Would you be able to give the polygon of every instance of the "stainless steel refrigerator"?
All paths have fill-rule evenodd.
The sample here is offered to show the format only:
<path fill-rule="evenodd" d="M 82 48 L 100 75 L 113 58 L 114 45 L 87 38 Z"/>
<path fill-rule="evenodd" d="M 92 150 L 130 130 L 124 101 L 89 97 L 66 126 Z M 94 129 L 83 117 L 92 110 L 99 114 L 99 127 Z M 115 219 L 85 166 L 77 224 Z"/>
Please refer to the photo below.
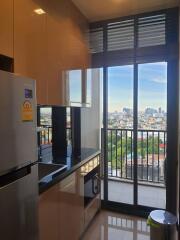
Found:
<path fill-rule="evenodd" d="M 3 240 L 38 240 L 37 202 L 38 198 L 38 180 L 37 153 L 36 119 L 36 96 L 35 81 L 30 79 L 2 71 L 0 71 L 0 220 L 0 238 Z"/>

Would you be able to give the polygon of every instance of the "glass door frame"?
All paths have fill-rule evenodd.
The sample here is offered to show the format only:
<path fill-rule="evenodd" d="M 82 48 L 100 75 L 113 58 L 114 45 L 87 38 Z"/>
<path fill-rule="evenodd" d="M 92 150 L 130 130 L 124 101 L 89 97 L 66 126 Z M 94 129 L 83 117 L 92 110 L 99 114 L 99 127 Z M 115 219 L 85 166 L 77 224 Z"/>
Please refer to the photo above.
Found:
<path fill-rule="evenodd" d="M 138 190 L 137 167 L 137 140 L 138 120 L 137 122 L 138 116 L 137 112 L 138 108 L 138 94 L 137 96 L 138 90 L 138 64 L 130 64 L 133 65 L 134 72 L 133 77 L 133 150 L 134 154 L 133 163 L 134 161 L 133 174 L 134 178 L 133 179 L 133 204 L 131 204 L 115 202 L 108 200 L 108 146 L 107 140 L 108 138 L 108 68 L 109 66 L 104 67 L 103 70 L 103 126 L 104 124 L 103 131 L 103 141 L 104 171 L 104 199 L 102 203 L 103 208 L 107 208 L 106 209 L 119 211 L 126 214 L 132 214 L 137 215 L 144 216 L 144 213 L 146 213 L 153 209 L 152 208 L 141 206 L 138 205 Z M 121 66 L 123 65 L 118 65 Z"/>
<path fill-rule="evenodd" d="M 108 149 L 107 145 L 108 127 L 108 66 L 103 67 L 103 124 L 104 126 L 102 134 L 103 134 L 103 141 L 104 171 L 104 199 L 102 202 L 102 207 L 111 210 L 115 210 L 127 214 L 132 214 L 140 216 L 147 217 L 150 211 L 156 209 L 152 207 L 138 205 L 138 183 L 137 160 L 137 149 L 138 127 L 138 64 L 145 63 L 152 63 L 158 62 L 157 58 L 155 61 L 149 61 L 134 63 L 134 78 L 133 101 L 134 99 L 133 108 L 133 117 L 134 145 L 134 169 L 133 167 L 134 174 L 134 203 L 133 205 L 122 203 L 113 202 L 108 200 Z M 178 73 L 177 69 L 178 63 L 177 59 L 174 61 L 168 59 L 163 61 L 167 63 L 167 147 L 167 159 L 169 159 L 172 155 L 174 160 L 178 157 L 178 136 L 176 132 L 171 130 L 172 122 L 174 122 L 174 126 L 178 126 L 178 109 L 173 107 L 174 105 L 178 107 Z M 173 212 L 175 211 L 173 208 L 177 198 L 177 193 L 175 190 L 177 187 L 177 176 L 174 172 L 176 168 L 176 161 L 170 161 L 170 159 L 167 163 L 167 171 L 166 175 L 168 180 L 166 186 L 166 209 Z M 170 177 L 174 174 L 174 178 Z M 172 188 L 172 184 L 174 185 Z"/>

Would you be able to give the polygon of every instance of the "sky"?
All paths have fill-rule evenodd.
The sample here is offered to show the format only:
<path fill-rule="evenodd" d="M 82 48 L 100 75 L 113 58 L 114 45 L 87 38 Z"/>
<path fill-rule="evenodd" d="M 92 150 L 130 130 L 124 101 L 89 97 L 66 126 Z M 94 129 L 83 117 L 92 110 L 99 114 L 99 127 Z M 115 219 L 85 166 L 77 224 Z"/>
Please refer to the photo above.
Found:
<path fill-rule="evenodd" d="M 167 63 L 163 62 L 158 63 L 138 64 L 138 74 L 139 78 L 138 83 L 138 111 L 144 111 L 148 107 L 158 109 L 160 106 L 166 112 L 167 96 Z M 133 68 L 132 64 L 127 66 L 111 67 L 108 68 L 108 112 L 121 111 L 125 107 L 133 109 Z"/>
<path fill-rule="evenodd" d="M 75 102 L 81 102 L 82 95 L 81 94 L 82 83 L 81 82 L 81 70 L 70 70 L 69 73 L 69 84 L 70 90 L 69 88 L 70 101 Z M 87 94 L 87 102 L 90 103 L 91 101 L 91 84 L 92 74 L 91 69 L 87 69 L 87 90 L 86 88 Z"/>
<path fill-rule="evenodd" d="M 69 86 L 70 90 L 69 88 L 70 101 L 75 102 L 81 102 L 81 90 L 80 92 L 81 88 L 81 70 L 73 70 L 69 71 Z"/>
<path fill-rule="evenodd" d="M 138 85 L 138 111 L 144 111 L 147 107 L 158 109 L 160 106 L 166 113 L 167 97 L 167 62 L 160 62 L 156 63 L 138 64 L 138 72 L 139 78 Z M 126 65 L 128 66 L 108 67 L 108 111 L 111 112 L 117 111 L 120 112 L 125 107 L 133 109 L 133 65 Z M 70 84 L 70 91 L 71 99 L 77 102 L 81 100 L 81 96 L 79 90 L 81 87 L 81 70 L 73 70 L 69 72 Z M 88 81 L 91 77 L 90 72 L 88 72 Z M 90 92 L 87 94 L 90 95 Z"/>

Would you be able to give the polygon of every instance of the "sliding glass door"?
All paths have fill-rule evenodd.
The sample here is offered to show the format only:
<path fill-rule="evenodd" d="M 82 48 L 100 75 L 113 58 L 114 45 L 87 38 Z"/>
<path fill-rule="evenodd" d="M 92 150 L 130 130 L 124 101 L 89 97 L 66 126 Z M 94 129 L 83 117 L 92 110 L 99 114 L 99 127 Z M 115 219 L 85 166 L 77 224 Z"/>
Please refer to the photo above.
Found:
<path fill-rule="evenodd" d="M 117 203 L 136 206 L 165 208 L 166 202 L 165 173 L 167 142 L 166 144 L 167 134 L 167 62 L 156 62 L 134 65 L 115 66 L 107 68 L 107 76 L 105 80 L 107 83 L 106 107 L 107 126 L 104 128 L 106 132 L 106 142 L 107 146 L 106 153 L 106 172 L 105 177 L 107 177 L 105 191 L 107 191 L 107 201 Z"/>
<path fill-rule="evenodd" d="M 138 156 L 137 162 L 138 174 L 138 204 L 145 206 L 165 209 L 166 203 L 165 173 L 165 167 L 166 151 L 167 143 L 166 145 L 167 133 L 167 62 L 157 62 L 155 63 L 147 63 L 138 65 L 138 137 L 137 142 L 138 150 L 137 148 Z"/>
<path fill-rule="evenodd" d="M 133 74 L 133 65 L 127 65 L 123 66 L 109 67 L 108 70 L 108 126 L 107 133 L 108 155 L 107 153 L 108 161 L 108 200 L 116 202 L 129 204 L 133 204 L 133 168 L 134 164 L 133 159 L 133 83 L 134 79 Z"/>

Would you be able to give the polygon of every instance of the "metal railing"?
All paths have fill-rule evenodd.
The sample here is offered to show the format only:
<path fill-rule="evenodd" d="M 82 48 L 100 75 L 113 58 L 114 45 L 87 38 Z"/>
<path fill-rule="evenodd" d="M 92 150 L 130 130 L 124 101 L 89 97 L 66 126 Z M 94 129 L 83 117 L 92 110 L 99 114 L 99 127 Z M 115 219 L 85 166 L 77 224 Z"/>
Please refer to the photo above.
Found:
<path fill-rule="evenodd" d="M 137 164 L 138 180 L 143 181 L 155 183 L 164 183 L 165 177 L 164 170 L 166 154 L 166 139 L 167 135 L 166 131 L 160 130 L 138 130 L 137 149 Z M 133 141 L 134 143 L 133 134 L 133 130 L 129 129 L 117 129 L 109 128 L 108 131 L 108 176 L 117 178 L 133 180 L 134 165 L 133 154 Z"/>
<path fill-rule="evenodd" d="M 51 145 L 52 143 L 52 126 L 48 126 L 42 125 L 44 126 L 40 126 L 42 127 L 42 131 L 40 131 L 40 145 Z M 71 134 L 71 128 L 66 128 L 66 135 L 68 143 L 71 142 L 72 137 L 71 136 L 72 132 Z"/>
<path fill-rule="evenodd" d="M 52 142 L 52 126 L 48 126 L 42 125 L 44 126 L 40 126 L 42 127 L 42 131 L 40 131 L 40 145 L 50 145 Z"/>

